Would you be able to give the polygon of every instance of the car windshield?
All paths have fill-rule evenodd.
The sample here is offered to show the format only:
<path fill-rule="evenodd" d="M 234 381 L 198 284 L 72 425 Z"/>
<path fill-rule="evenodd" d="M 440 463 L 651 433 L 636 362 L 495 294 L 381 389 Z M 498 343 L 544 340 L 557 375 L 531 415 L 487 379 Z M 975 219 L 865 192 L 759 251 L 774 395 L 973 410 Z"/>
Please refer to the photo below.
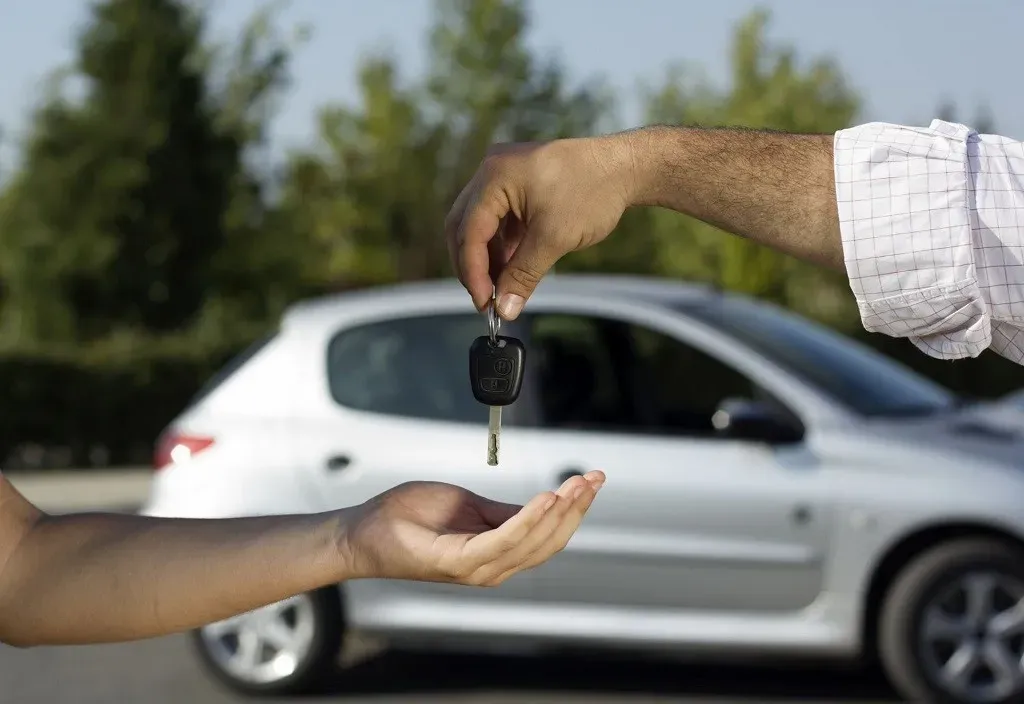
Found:
<path fill-rule="evenodd" d="M 903 416 L 926 415 L 954 408 L 960 402 L 952 392 L 869 347 L 775 306 L 755 301 L 722 296 L 708 301 L 681 304 L 678 308 L 683 312 L 738 339 L 776 364 L 864 416 Z"/>

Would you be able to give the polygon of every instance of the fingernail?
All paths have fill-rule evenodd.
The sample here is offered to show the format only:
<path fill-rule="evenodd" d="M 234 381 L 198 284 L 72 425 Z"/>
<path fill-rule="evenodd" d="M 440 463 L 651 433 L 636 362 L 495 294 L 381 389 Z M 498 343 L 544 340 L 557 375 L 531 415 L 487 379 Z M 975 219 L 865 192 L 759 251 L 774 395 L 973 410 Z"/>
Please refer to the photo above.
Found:
<path fill-rule="evenodd" d="M 584 487 L 583 486 L 579 486 L 574 490 L 573 495 L 573 500 L 577 499 L 581 496 L 584 491 Z"/>
<path fill-rule="evenodd" d="M 595 492 L 599 491 L 603 486 L 604 485 L 604 481 L 593 482 L 593 484 Z"/>
<path fill-rule="evenodd" d="M 548 511 L 557 501 L 557 496 L 551 496 L 545 504 L 543 508 L 544 512 Z"/>
<path fill-rule="evenodd" d="M 519 315 L 524 305 L 524 301 L 523 297 L 516 294 L 503 294 L 499 299 L 497 303 L 498 311 L 501 316 L 508 320 L 513 320 Z"/>

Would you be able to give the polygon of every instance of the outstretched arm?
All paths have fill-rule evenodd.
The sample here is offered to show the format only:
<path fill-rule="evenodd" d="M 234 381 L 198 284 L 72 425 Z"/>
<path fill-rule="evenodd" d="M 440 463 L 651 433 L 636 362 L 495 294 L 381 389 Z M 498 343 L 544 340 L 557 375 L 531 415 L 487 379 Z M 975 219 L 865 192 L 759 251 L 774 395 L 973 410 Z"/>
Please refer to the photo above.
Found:
<path fill-rule="evenodd" d="M 0 480 L 0 639 L 11 644 L 76 643 L 125 640 L 185 630 L 343 579 L 351 570 L 338 546 L 344 524 L 341 514 L 247 518 L 218 521 L 157 519 L 128 515 L 100 514 L 49 516 L 30 505 L 7 480 Z"/>
<path fill-rule="evenodd" d="M 106 514 L 48 516 L 34 507 L 0 474 L 0 641 L 21 646 L 122 641 L 179 632 L 256 608 L 301 592 L 353 578 L 378 577 L 492 586 L 551 557 L 568 542 L 605 478 L 601 472 L 567 482 L 556 492 L 543 492 L 524 507 L 493 502 L 449 484 L 406 483 L 361 505 L 329 513 L 213 520 L 156 518 Z"/>
<path fill-rule="evenodd" d="M 482 309 L 494 290 L 502 317 L 514 320 L 540 280 L 563 254 L 601 242 L 614 228 L 627 206 L 654 205 L 675 210 L 807 261 L 846 272 L 866 330 L 908 339 L 926 354 L 947 360 L 979 355 L 987 348 L 1024 364 L 1024 266 L 1018 257 L 1024 238 L 1024 143 L 1004 137 L 978 134 L 965 126 L 937 120 L 925 128 L 871 122 L 827 135 L 802 135 L 730 128 L 650 127 L 606 136 L 495 147 L 454 203 L 445 225 L 453 264 L 477 307 Z"/>
<path fill-rule="evenodd" d="M 777 249 L 834 268 L 841 268 L 843 260 L 833 174 L 832 136 L 794 135 L 742 129 L 705 129 L 656 126 L 598 137 L 495 147 L 453 205 L 445 224 L 453 266 L 479 309 L 483 309 L 496 285 L 499 311 L 508 320 L 516 317 L 540 280 L 563 254 L 596 244 L 609 235 L 628 206 L 659 206 L 687 214 Z"/>

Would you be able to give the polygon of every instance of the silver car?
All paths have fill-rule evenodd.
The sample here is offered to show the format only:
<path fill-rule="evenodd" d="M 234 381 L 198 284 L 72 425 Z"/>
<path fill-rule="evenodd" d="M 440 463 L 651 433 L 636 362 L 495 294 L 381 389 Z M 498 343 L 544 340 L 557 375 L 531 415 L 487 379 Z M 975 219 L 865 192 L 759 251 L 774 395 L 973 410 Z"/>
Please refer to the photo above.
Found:
<path fill-rule="evenodd" d="M 502 643 L 672 649 L 727 654 L 820 655 L 849 659 L 878 657 L 899 689 L 912 699 L 995 703 L 1024 698 L 1024 445 L 1019 422 L 961 402 L 944 389 L 852 341 L 774 306 L 696 286 L 632 277 L 556 275 L 544 281 L 519 320 L 501 330 L 523 340 L 527 350 L 525 381 L 519 400 L 505 411 L 501 466 L 486 465 L 486 410 L 472 398 L 468 378 L 468 345 L 488 328 L 457 282 L 409 284 L 306 301 L 287 311 L 277 332 L 229 364 L 170 426 L 161 440 L 148 515 L 218 517 L 322 511 L 355 504 L 407 480 L 448 481 L 501 501 L 520 502 L 574 474 L 601 467 L 609 480 L 578 533 L 552 561 L 490 590 L 401 581 L 357 581 L 303 595 L 202 629 L 193 635 L 199 659 L 222 681 L 243 692 L 284 692 L 310 687 L 335 665 L 342 635 L 350 629 L 382 635 L 407 645 Z"/>

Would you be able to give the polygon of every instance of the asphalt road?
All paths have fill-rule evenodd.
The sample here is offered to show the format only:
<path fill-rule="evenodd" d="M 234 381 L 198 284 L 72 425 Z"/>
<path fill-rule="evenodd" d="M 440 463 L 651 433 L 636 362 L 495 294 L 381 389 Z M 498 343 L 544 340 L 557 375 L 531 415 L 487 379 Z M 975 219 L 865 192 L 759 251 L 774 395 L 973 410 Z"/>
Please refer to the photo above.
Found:
<path fill-rule="evenodd" d="M 853 704 L 898 702 L 890 689 L 877 677 L 810 666 L 779 668 L 686 664 L 671 661 L 588 655 L 531 657 L 394 653 L 386 651 L 351 665 L 324 696 L 282 700 L 262 700 L 267 704 L 334 702 L 353 704 L 583 704 L 661 704 L 667 702 L 688 702 L 693 704 L 786 703 Z M 197 669 L 182 636 L 121 645 L 17 650 L 0 645 L 0 701 L 4 704 L 131 704 L 237 704 L 246 700 L 222 690 Z"/>

